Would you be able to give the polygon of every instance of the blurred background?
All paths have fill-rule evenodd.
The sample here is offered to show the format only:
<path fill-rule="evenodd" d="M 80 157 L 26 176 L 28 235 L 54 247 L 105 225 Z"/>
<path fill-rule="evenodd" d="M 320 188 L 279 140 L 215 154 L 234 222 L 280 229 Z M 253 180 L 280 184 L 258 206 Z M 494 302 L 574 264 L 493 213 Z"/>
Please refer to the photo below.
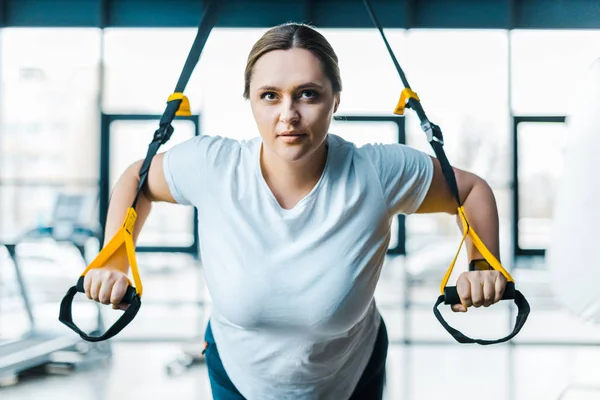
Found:
<path fill-rule="evenodd" d="M 0 0 L 0 242 L 0 397 L 4 399 L 71 398 L 107 399 L 135 395 L 151 398 L 210 399 L 206 369 L 199 354 L 206 322 L 210 316 L 210 296 L 205 286 L 194 209 L 182 206 L 157 204 L 138 241 L 138 261 L 145 288 L 143 306 L 133 323 L 108 343 L 85 343 L 57 320 L 60 300 L 98 250 L 111 188 L 120 174 L 132 162 L 143 157 L 192 44 L 206 0 Z M 567 296 L 557 296 L 546 254 L 556 230 L 553 220 L 569 140 L 575 133 L 568 122 L 578 103 L 575 88 L 600 56 L 600 3 L 596 0 L 461 0 L 457 1 L 371 0 L 393 49 L 430 119 L 444 130 L 446 152 L 452 165 L 480 174 L 493 188 L 500 212 L 502 261 L 533 308 L 525 328 L 511 342 L 494 346 L 460 345 L 436 322 L 431 309 L 439 293 L 439 284 L 459 245 L 460 235 L 454 218 L 446 214 L 398 216 L 376 298 L 388 327 L 390 342 L 386 398 L 412 400 L 440 397 L 465 400 L 600 399 L 600 328 L 597 315 L 579 315 Z M 330 131 L 358 144 L 402 142 L 432 154 L 415 114 L 409 110 L 404 118 L 392 114 L 403 86 L 384 45 L 360 0 L 247 1 L 229 0 L 210 36 L 186 91 L 194 116 L 174 121 L 175 133 L 161 151 L 197 135 L 220 135 L 244 140 L 258 135 L 249 105 L 242 97 L 244 65 L 252 44 L 270 27 L 287 21 L 310 22 L 330 41 L 338 55 L 343 83 L 342 102 Z M 446 306 L 441 312 L 450 323 L 470 336 L 492 339 L 507 335 L 513 329 L 516 307 L 508 301 L 454 316 Z M 121 315 L 107 307 L 98 307 L 79 296 L 74 305 L 74 319 L 89 331 L 106 329 Z M 464 251 L 452 279 L 468 267 Z M 597 184 L 590 164 L 589 184 Z"/>

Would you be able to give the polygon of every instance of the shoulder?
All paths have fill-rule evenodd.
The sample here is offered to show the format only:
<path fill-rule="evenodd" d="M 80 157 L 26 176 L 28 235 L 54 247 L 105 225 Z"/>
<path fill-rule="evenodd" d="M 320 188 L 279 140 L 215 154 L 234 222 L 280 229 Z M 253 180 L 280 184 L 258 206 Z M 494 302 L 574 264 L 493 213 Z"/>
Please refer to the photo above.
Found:
<path fill-rule="evenodd" d="M 220 160 L 225 161 L 232 158 L 235 159 L 235 155 L 243 153 L 245 151 L 254 151 L 259 143 L 256 138 L 248 140 L 239 140 L 218 135 L 199 135 L 178 144 L 168 151 L 168 153 L 174 153 L 178 156 L 188 156 L 203 157 L 207 161 L 215 161 Z"/>
<path fill-rule="evenodd" d="M 387 144 L 377 143 L 372 144 L 366 144 L 357 149 L 357 152 L 368 158 L 379 167 L 385 168 L 387 165 L 412 164 L 416 163 L 426 165 L 431 162 L 431 158 L 428 154 L 404 144 L 398 143 Z"/>

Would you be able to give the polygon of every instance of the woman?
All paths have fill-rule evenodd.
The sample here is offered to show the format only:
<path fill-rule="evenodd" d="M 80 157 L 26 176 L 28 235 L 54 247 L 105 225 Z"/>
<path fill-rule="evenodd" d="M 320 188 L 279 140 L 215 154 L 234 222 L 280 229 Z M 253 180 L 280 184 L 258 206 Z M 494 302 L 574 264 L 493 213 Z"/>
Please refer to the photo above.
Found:
<path fill-rule="evenodd" d="M 208 136 L 195 137 L 154 158 L 150 171 L 148 184 L 137 205 L 138 217 L 134 237 L 138 235 L 154 201 L 192 205 L 198 208 L 201 250 L 208 288 L 213 300 L 213 313 L 206 334 L 206 356 L 213 395 L 216 399 L 382 399 L 387 351 L 387 334 L 373 297 L 390 238 L 390 226 L 394 214 L 443 212 L 455 214 L 457 207 L 445 183 L 438 161 L 425 154 L 400 144 L 356 146 L 327 131 L 339 105 L 342 88 L 337 57 L 327 40 L 310 26 L 290 23 L 271 28 L 251 49 L 246 69 L 244 95 L 249 101 L 261 136 L 247 142 Z M 493 192 L 483 179 L 464 171 L 455 170 L 459 188 L 469 219 L 491 251 L 498 258 L 498 217 Z M 118 308 L 127 286 L 127 263 L 125 253 L 116 254 L 108 267 L 89 271 L 85 279 L 85 291 L 89 298 Z M 453 306 L 453 311 L 466 311 L 468 306 L 488 306 L 500 300 L 507 281 L 496 271 L 463 272 L 456 283 L 462 304 Z M 117 231 L 137 188 L 140 160 L 125 171 L 114 188 L 106 226 L 107 238 Z M 469 260 L 483 258 L 470 243 L 468 249 Z"/>

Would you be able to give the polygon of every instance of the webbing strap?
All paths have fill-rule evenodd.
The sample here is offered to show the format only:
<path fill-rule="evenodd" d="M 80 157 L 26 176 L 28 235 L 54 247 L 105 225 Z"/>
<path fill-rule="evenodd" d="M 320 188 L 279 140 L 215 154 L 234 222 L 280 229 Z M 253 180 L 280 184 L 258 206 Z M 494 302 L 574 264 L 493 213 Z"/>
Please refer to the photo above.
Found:
<path fill-rule="evenodd" d="M 159 128 L 155 131 L 139 173 L 140 179 L 132 205 L 129 209 L 123 226 L 99 253 L 95 260 L 90 263 L 79 278 L 77 284 L 69 289 L 61 302 L 59 320 L 79 335 L 82 339 L 93 342 L 109 339 L 118 333 L 131 322 L 141 307 L 142 283 L 137 266 L 133 236 L 134 227 L 137 216 L 135 209 L 140 194 L 147 180 L 148 174 L 152 160 L 157 153 L 160 146 L 169 140 L 174 130 L 171 124 L 176 115 L 185 115 L 189 113 L 189 103 L 183 92 L 201 55 L 205 44 L 212 29 L 216 23 L 219 9 L 223 2 L 219 0 L 214 0 L 209 2 L 204 12 L 198 28 L 197 33 L 175 88 L 175 92 L 169 98 L 165 109 L 159 121 Z M 126 246 L 128 259 L 134 281 L 135 287 L 130 282 L 122 302 L 130 305 L 120 318 L 103 334 L 99 336 L 91 336 L 82 331 L 72 320 L 72 303 L 76 292 L 84 292 L 84 277 L 90 269 L 102 267 L 122 245 Z"/>
<path fill-rule="evenodd" d="M 194 69 L 198 62 L 208 37 L 218 18 L 219 9 L 223 2 L 219 0 L 214 0 L 209 2 L 202 17 L 197 33 L 175 88 L 174 94 L 182 94 L 189 81 Z M 151 163 L 153 158 L 162 144 L 166 143 L 170 138 L 174 130 L 171 124 L 180 108 L 182 101 L 184 101 L 183 96 L 174 96 L 172 95 L 159 121 L 159 127 L 155 132 L 152 142 L 149 144 L 146 156 L 140 170 L 140 179 L 134 200 L 132 204 L 132 209 L 136 207 L 137 201 L 146 181 Z"/>
<path fill-rule="evenodd" d="M 524 325 L 530 312 L 530 307 L 527 301 L 520 291 L 516 290 L 514 292 L 514 302 L 519 310 L 515 320 L 515 325 L 512 332 L 510 334 L 503 338 L 495 340 L 477 339 L 470 338 L 448 324 L 442 316 L 438 308 L 439 305 L 446 302 L 445 295 L 440 295 L 434 305 L 433 310 L 435 316 L 448 333 L 454 337 L 457 342 L 465 344 L 475 344 L 486 345 L 503 343 L 511 339 L 516 336 Z"/>
<path fill-rule="evenodd" d="M 426 134 L 428 140 L 441 166 L 442 172 L 453 197 L 457 203 L 458 213 L 463 225 L 463 236 L 456 254 L 443 279 L 440 288 L 441 294 L 434 307 L 434 314 L 447 331 L 460 343 L 472 343 L 487 344 L 498 343 L 508 340 L 516 335 L 525 323 L 530 310 L 527 302 L 520 292 L 516 291 L 515 302 L 519 308 L 519 315 L 513 333 L 505 338 L 493 341 L 488 341 L 477 339 L 471 339 L 449 326 L 443 319 L 436 307 L 446 300 L 447 288 L 454 292 L 456 288 L 445 287 L 448 281 L 467 235 L 482 255 L 489 263 L 492 268 L 502 273 L 506 278 L 509 284 L 514 285 L 514 280 L 491 252 L 487 248 L 470 225 L 468 221 L 461 201 L 454 171 L 443 149 L 444 140 L 440 127 L 428 120 L 417 93 L 413 92 L 403 71 L 384 33 L 383 29 L 371 7 L 369 0 L 363 0 L 372 21 L 379 31 L 387 49 L 405 88 L 402 92 L 399 103 L 394 110 L 394 114 L 403 115 L 405 108 L 410 108 L 415 111 L 420 121 L 421 128 Z"/>

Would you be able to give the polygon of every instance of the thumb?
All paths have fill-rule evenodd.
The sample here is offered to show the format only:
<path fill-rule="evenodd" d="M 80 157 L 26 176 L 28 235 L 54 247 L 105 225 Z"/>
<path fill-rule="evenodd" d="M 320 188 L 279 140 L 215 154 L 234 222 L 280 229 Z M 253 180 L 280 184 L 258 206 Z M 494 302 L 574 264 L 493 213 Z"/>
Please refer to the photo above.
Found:
<path fill-rule="evenodd" d="M 129 304 L 122 303 L 122 300 L 127 290 L 128 286 L 128 282 L 125 276 L 120 279 L 116 281 L 112 289 L 111 298 L 112 308 L 115 309 L 126 310 L 129 306 Z"/>
<path fill-rule="evenodd" d="M 452 311 L 457 312 L 467 312 L 467 308 L 464 305 L 460 304 L 453 304 L 451 307 Z"/>

